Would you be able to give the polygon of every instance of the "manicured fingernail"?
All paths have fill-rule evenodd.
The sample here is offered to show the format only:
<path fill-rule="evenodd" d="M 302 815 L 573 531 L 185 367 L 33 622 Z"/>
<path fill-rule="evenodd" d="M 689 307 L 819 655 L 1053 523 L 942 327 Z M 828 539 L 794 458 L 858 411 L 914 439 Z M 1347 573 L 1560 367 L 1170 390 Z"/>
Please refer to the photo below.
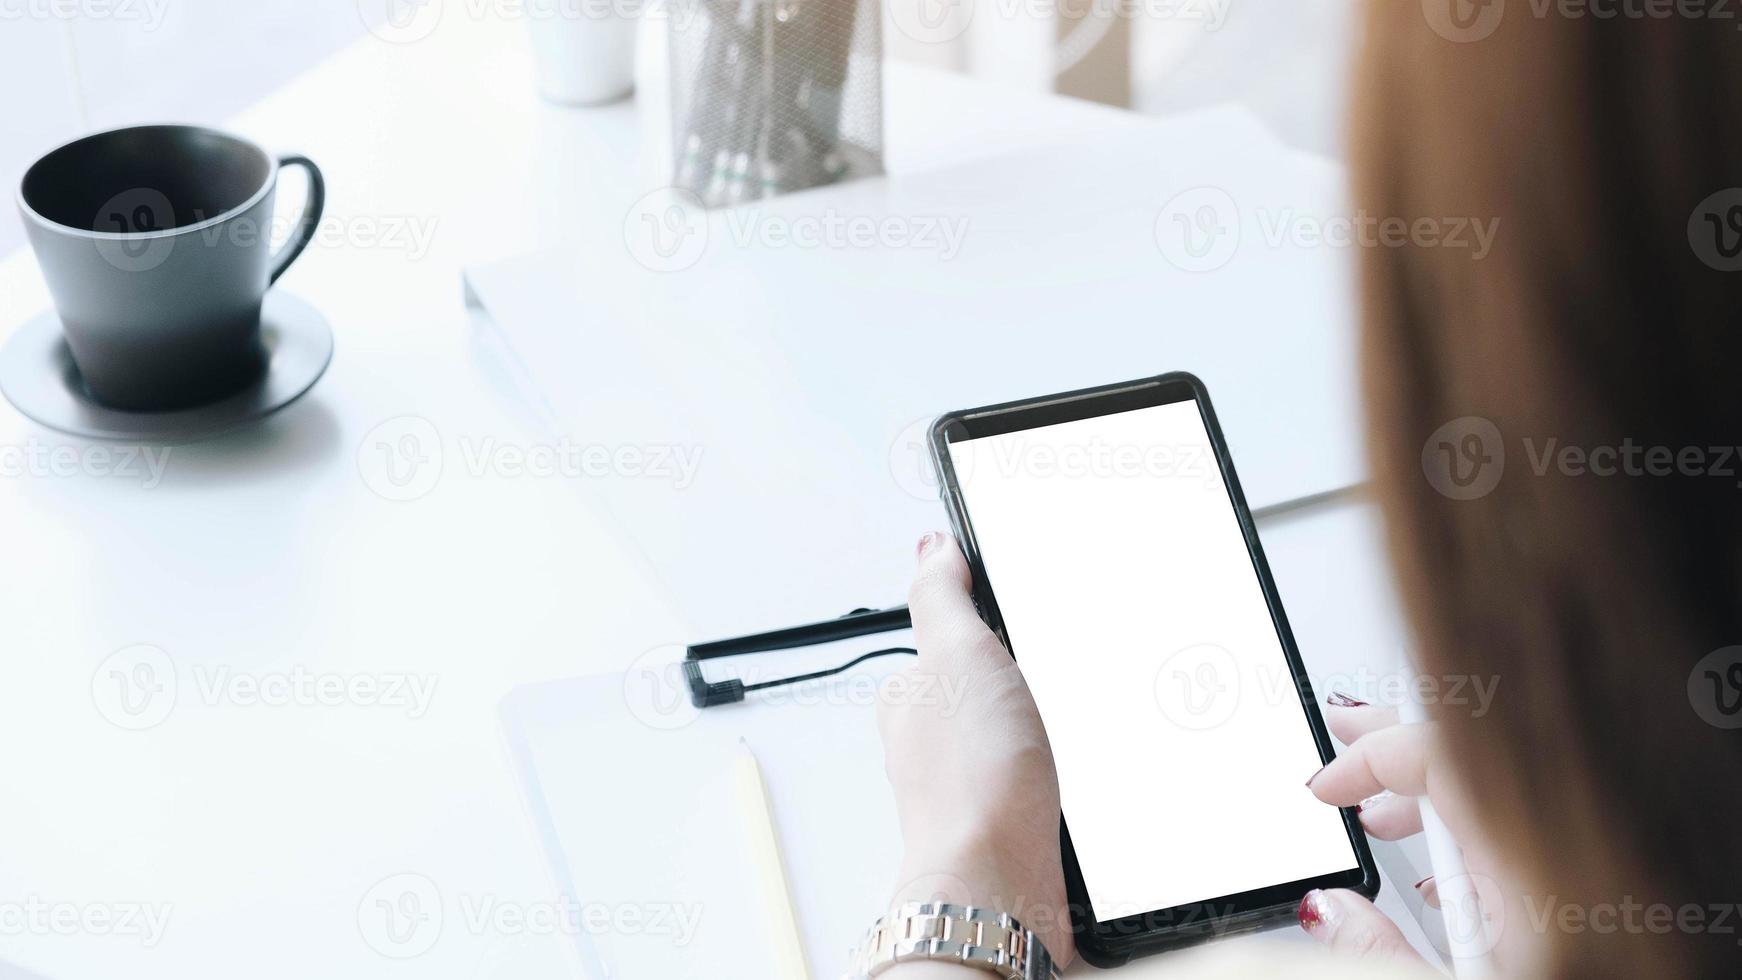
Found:
<path fill-rule="evenodd" d="M 1347 707 L 1362 707 L 1369 706 L 1368 702 L 1357 699 L 1338 691 L 1333 691 L 1325 698 L 1328 705 Z"/>
<path fill-rule="evenodd" d="M 1425 903 L 1432 908 L 1441 908 L 1437 888 L 1437 881 L 1434 876 L 1430 876 L 1415 884 L 1415 888 L 1422 897 Z"/>
<path fill-rule="evenodd" d="M 918 542 L 916 552 L 917 557 L 922 558 L 943 539 L 941 532 L 931 531 L 921 536 Z"/>
<path fill-rule="evenodd" d="M 1297 909 L 1297 916 L 1300 924 L 1308 933 L 1316 936 L 1322 929 L 1329 925 L 1334 914 L 1334 908 L 1324 890 L 1314 889 L 1304 897 Z"/>
<path fill-rule="evenodd" d="M 1380 793 L 1361 801 L 1356 808 L 1358 812 L 1363 812 L 1373 806 L 1375 806 L 1393 796 L 1392 791 L 1386 790 Z"/>
<path fill-rule="evenodd" d="M 1329 766 L 1326 766 L 1315 772 L 1307 781 L 1305 785 L 1310 788 L 1314 782 L 1325 770 Z"/>

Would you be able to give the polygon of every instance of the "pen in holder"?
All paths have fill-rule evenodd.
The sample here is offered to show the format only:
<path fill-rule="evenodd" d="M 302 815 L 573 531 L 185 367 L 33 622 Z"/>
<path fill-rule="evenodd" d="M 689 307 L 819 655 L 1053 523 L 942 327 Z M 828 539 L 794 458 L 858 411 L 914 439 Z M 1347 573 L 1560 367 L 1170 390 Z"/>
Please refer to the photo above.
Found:
<path fill-rule="evenodd" d="M 684 16 L 668 18 L 675 186 L 693 193 L 706 207 L 715 208 L 882 172 L 881 36 L 878 0 L 685 0 Z"/>

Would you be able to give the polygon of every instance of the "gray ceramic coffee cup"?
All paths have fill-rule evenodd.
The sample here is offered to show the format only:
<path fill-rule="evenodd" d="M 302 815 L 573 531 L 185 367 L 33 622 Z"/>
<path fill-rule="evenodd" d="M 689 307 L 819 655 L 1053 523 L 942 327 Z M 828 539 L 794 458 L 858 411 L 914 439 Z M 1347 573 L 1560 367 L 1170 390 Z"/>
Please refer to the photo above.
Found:
<path fill-rule="evenodd" d="M 47 153 L 24 173 L 17 195 L 26 230 L 52 295 L 73 360 L 91 396 L 110 408 L 159 412 L 202 404 L 242 390 L 259 379 L 269 363 L 259 321 L 264 294 L 310 242 L 324 206 L 324 183 L 316 164 L 301 155 L 275 158 L 248 140 L 193 126 L 144 126 L 114 130 L 81 138 Z M 271 253 L 276 183 L 281 165 L 303 166 L 310 177 L 308 201 L 281 250 Z"/>

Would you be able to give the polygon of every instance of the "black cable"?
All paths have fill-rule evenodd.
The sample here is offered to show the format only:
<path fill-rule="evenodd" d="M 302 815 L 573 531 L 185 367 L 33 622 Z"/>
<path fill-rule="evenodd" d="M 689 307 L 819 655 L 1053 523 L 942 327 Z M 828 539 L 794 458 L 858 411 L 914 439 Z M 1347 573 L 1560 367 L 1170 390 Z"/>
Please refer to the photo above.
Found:
<path fill-rule="evenodd" d="M 750 654 L 794 649 L 911 627 L 911 617 L 906 606 L 881 609 L 860 608 L 836 619 L 757 634 L 693 645 L 687 648 L 682 667 L 689 688 L 692 704 L 700 708 L 743 701 L 748 692 L 793 684 L 837 675 L 873 658 L 891 655 L 917 655 L 916 649 L 905 647 L 888 648 L 867 653 L 837 668 L 747 685 L 740 678 L 710 683 L 702 676 L 701 665 L 704 661 Z"/>
<path fill-rule="evenodd" d="M 847 663 L 835 668 L 743 686 L 743 692 L 748 692 L 824 678 L 842 673 L 868 660 L 889 655 L 918 655 L 916 648 L 896 647 L 869 652 Z"/>

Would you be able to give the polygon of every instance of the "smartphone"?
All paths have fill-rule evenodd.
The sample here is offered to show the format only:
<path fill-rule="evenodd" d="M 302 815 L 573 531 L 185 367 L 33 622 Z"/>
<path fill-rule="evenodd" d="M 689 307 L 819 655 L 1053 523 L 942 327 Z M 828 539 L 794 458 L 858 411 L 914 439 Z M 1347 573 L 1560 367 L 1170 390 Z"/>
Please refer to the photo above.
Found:
<path fill-rule="evenodd" d="M 1330 808 L 1313 797 L 1304 784 L 1334 753 L 1206 390 L 1196 376 L 1177 374 L 947 414 L 931 430 L 931 449 L 948 515 L 973 572 L 975 600 L 982 616 L 1021 665 L 1054 750 L 1062 801 L 1061 844 L 1075 938 L 1083 958 L 1095 966 L 1289 920 L 1307 891 L 1346 887 L 1373 897 L 1380 877 L 1354 809 Z"/>

